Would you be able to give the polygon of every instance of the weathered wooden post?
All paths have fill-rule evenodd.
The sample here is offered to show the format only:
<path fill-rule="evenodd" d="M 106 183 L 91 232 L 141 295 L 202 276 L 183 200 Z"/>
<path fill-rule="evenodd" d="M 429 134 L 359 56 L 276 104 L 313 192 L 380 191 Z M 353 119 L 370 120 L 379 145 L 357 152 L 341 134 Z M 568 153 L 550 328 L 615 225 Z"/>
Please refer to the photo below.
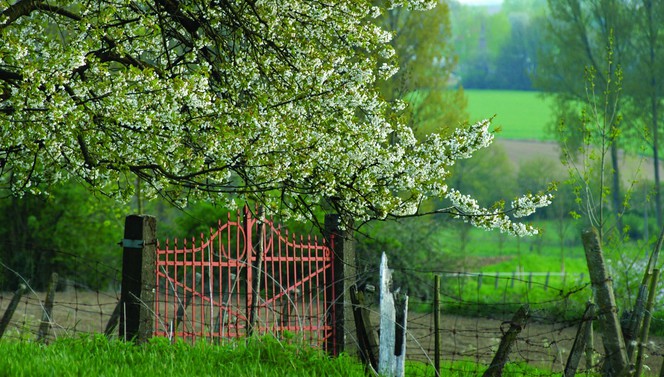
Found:
<path fill-rule="evenodd" d="M 156 282 L 156 221 L 155 217 L 144 215 L 131 215 L 126 217 L 124 237 L 122 241 L 123 254 L 121 298 L 122 307 L 120 313 L 119 334 L 125 341 L 134 340 L 140 343 L 147 341 L 153 334 L 155 320 L 153 316 L 154 310 L 154 293 Z"/>
<path fill-rule="evenodd" d="M 5 311 L 1 320 L 0 321 L 0 339 L 3 335 L 22 297 L 27 288 L 25 284 L 20 284 L 19 288 L 15 292 L 10 303 Z"/>
<path fill-rule="evenodd" d="M 499 347 L 490 365 L 483 375 L 483 377 L 498 377 L 502 376 L 503 369 L 506 363 L 513 344 L 516 340 L 518 335 L 526 325 L 529 317 L 529 307 L 527 304 L 520 307 L 510 322 L 510 328 L 504 334 L 499 345 Z"/>
<path fill-rule="evenodd" d="M 359 355 L 367 371 L 371 371 L 375 373 L 378 369 L 378 354 L 379 350 L 377 341 L 371 324 L 370 315 L 363 291 L 358 291 L 356 286 L 352 286 L 350 292 L 353 308 L 357 338 L 359 345 Z"/>
<path fill-rule="evenodd" d="M 379 362 L 378 371 L 381 376 L 396 377 L 403 377 L 405 373 L 407 323 L 408 296 L 403 294 L 399 294 L 398 291 L 392 293 L 392 276 L 387 264 L 387 258 L 384 252 L 382 255 L 380 269 L 380 321 Z"/>
<path fill-rule="evenodd" d="M 330 301 L 326 303 L 328 313 L 334 313 L 334 321 L 335 335 L 334 339 L 329 339 L 326 345 L 326 350 L 330 353 L 338 356 L 342 351 L 352 355 L 356 350 L 351 337 L 346 334 L 355 334 L 355 328 L 353 310 L 350 294 L 351 287 L 356 283 L 356 256 L 354 244 L 353 232 L 348 227 L 343 230 L 339 228 L 340 218 L 338 214 L 327 214 L 325 218 L 325 237 L 333 253 L 333 269 L 327 272 L 326 280 L 328 283 L 326 296 Z"/>
<path fill-rule="evenodd" d="M 573 377 L 575 374 L 582 355 L 586 347 L 587 342 L 592 330 L 592 322 L 595 312 L 595 306 L 592 302 L 588 302 L 580 324 L 571 350 L 563 374 L 564 377 Z"/>
<path fill-rule="evenodd" d="M 643 320 L 643 324 L 639 340 L 637 357 L 636 359 L 635 376 L 641 376 L 643 366 L 644 352 L 644 348 L 648 342 L 650 327 L 655 296 L 657 295 L 657 286 L 660 270 L 656 268 L 652 271 L 652 275 L 646 308 L 645 316 Z"/>
<path fill-rule="evenodd" d="M 433 305 L 434 323 L 434 360 L 435 376 L 440 377 L 440 361 L 441 355 L 440 332 L 440 322 L 441 318 L 440 305 L 440 275 L 435 275 L 434 284 L 434 301 Z"/>
<path fill-rule="evenodd" d="M 52 319 L 52 312 L 54 301 L 54 297 L 59 278 L 57 273 L 51 273 L 51 279 L 48 288 L 46 299 L 44 305 L 42 316 L 37 338 L 37 342 L 45 342 L 53 322 Z"/>
<path fill-rule="evenodd" d="M 592 286 L 598 308 L 598 320 L 600 325 L 603 344 L 606 351 L 606 359 L 604 373 L 607 376 L 616 376 L 623 372 L 628 366 L 627 354 L 618 316 L 611 280 L 605 265 L 602 251 L 597 232 L 594 228 L 592 228 L 583 232 L 582 239 L 584 248 Z"/>

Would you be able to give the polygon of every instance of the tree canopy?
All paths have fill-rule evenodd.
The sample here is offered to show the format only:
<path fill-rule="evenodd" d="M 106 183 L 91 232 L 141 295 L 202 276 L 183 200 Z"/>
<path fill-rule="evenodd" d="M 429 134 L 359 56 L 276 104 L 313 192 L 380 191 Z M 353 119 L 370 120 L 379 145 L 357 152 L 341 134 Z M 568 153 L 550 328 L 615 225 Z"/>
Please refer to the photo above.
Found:
<path fill-rule="evenodd" d="M 446 197 L 452 205 L 439 210 L 465 219 L 480 227 L 501 229 L 521 236 L 537 230 L 514 220 L 550 203 L 550 194 L 528 195 L 512 200 L 511 207 L 497 206 L 486 208 L 446 184 L 451 165 L 492 143 L 489 119 L 457 130 L 447 137 L 434 133 L 418 142 L 411 128 L 394 117 L 406 105 L 401 101 L 386 101 L 379 93 L 377 84 L 395 74 L 398 60 L 390 43 L 392 35 L 372 21 L 384 11 L 368 1 L 311 2 L 307 1 L 120 1 L 51 1 L 25 0 L 0 4 L 0 182 L 12 194 L 47 191 L 51 183 L 73 178 L 84 181 L 93 189 L 123 200 L 132 195 L 136 176 L 145 183 L 144 193 L 179 200 L 195 197 L 230 205 L 236 196 L 262 202 L 268 210 L 303 217 L 312 216 L 311 209 L 321 204 L 355 220 L 413 215 L 426 197 Z M 429 9 L 437 4 L 434 0 L 393 1 L 386 3 L 387 8 Z"/>

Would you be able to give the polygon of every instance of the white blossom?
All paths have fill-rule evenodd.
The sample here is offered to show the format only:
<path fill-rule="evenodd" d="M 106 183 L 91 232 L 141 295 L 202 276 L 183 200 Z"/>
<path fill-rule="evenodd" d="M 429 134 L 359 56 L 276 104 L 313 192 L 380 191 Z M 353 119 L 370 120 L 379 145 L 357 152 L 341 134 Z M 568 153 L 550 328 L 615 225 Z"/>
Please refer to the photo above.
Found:
<path fill-rule="evenodd" d="M 512 221 L 551 203 L 549 194 L 526 195 L 513 201 L 509 209 L 488 208 L 446 184 L 452 164 L 491 144 L 490 119 L 459 128 L 447 137 L 434 134 L 418 142 L 411 128 L 390 116 L 405 109 L 404 101 L 386 102 L 377 91 L 377 80 L 388 78 L 397 71 L 390 33 L 376 26 L 372 19 L 382 11 L 370 1 L 343 0 L 330 4 L 300 0 L 264 0 L 247 7 L 223 8 L 233 4 L 205 7 L 194 6 L 190 1 L 176 2 L 181 14 L 146 1 L 109 0 L 96 7 L 77 1 L 52 0 L 47 7 L 37 7 L 13 20 L 8 19 L 9 3 L 0 4 L 0 40 L 0 183 L 17 195 L 44 189 L 49 183 L 79 177 L 93 188 L 126 201 L 132 194 L 136 175 L 146 182 L 144 193 L 149 196 L 168 195 L 179 201 L 197 197 L 236 207 L 236 196 L 262 201 L 269 209 L 299 218 L 312 215 L 305 207 L 326 203 L 358 220 L 414 215 L 423 201 L 434 196 L 448 200 L 453 206 L 443 210 L 480 228 L 495 229 L 517 235 L 536 234 L 537 228 Z M 436 5 L 434 0 L 389 1 L 388 6 L 427 9 Z"/>

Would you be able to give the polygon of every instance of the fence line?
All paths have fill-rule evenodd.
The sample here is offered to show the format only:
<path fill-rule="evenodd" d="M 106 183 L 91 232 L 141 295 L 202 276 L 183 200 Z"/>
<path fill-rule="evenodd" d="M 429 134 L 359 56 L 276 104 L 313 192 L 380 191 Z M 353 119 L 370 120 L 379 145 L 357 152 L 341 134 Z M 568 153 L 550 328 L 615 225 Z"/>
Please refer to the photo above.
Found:
<path fill-rule="evenodd" d="M 559 296 L 555 301 L 537 299 L 531 296 L 512 301 L 499 300 L 499 305 L 490 306 L 477 301 L 475 297 L 454 297 L 443 295 L 441 302 L 441 375 L 452 374 L 460 368 L 458 364 L 450 365 L 451 361 L 468 363 L 464 370 L 477 370 L 480 375 L 495 353 L 505 326 L 504 321 L 514 314 L 514 307 L 526 301 L 531 306 L 532 320 L 517 338 L 517 345 L 510 359 L 518 369 L 520 362 L 550 370 L 552 375 L 563 370 L 565 361 L 572 347 L 576 330 L 581 320 L 588 296 L 586 291 L 577 291 L 566 297 Z M 90 290 L 69 279 L 55 295 L 52 317 L 52 330 L 48 340 L 88 333 L 102 333 L 119 298 L 118 292 Z M 434 317 L 432 313 L 433 297 L 425 298 L 411 296 L 409 302 L 410 308 L 420 308 L 409 313 L 407 326 L 408 360 L 421 362 L 424 369 L 434 355 Z M 21 300 L 2 340 L 36 339 L 45 297 L 45 292 L 32 292 L 28 290 Z M 655 337 L 646 350 L 650 357 L 646 361 L 652 373 L 656 375 L 662 360 L 661 338 Z M 420 272 L 414 275 L 415 283 L 434 288 L 432 273 Z M 13 292 L 0 292 L 0 315 L 10 303 Z M 367 308 L 372 317 L 372 323 L 379 323 L 378 307 L 369 298 Z M 458 288 L 458 282 L 451 278 L 446 289 L 452 291 Z M 549 311 L 552 306 L 560 309 L 560 316 L 549 315 Z M 463 316 L 454 311 L 453 307 L 464 307 L 468 309 Z M 653 318 L 653 322 L 661 324 L 661 319 Z M 355 334 L 348 333 L 348 338 L 355 339 Z M 581 303 L 577 308 L 573 305 L 575 300 Z M 601 343 L 595 347 L 601 351 Z M 528 375 L 524 369 L 520 375 Z M 512 375 L 505 371 L 504 376 Z M 82 265 L 90 261 L 81 261 Z M 509 275 L 501 278 L 510 279 Z"/>

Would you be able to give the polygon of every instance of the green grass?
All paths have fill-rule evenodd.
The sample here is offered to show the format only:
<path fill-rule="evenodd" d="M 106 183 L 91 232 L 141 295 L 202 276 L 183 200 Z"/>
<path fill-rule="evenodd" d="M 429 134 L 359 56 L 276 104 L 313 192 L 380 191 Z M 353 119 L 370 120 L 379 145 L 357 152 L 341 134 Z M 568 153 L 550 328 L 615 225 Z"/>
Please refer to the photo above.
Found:
<path fill-rule="evenodd" d="M 561 241 L 556 234 L 556 222 L 541 220 L 535 223 L 546 231 L 539 237 L 518 238 L 474 228 L 470 229 L 467 243 L 462 251 L 458 227 L 444 228 L 438 235 L 447 255 L 456 262 L 454 271 L 463 271 L 483 274 L 481 279 L 476 275 L 448 276 L 443 282 L 443 291 L 448 296 L 446 312 L 470 315 L 484 315 L 498 312 L 508 314 L 524 303 L 528 303 L 553 315 L 575 316 L 583 311 L 585 302 L 591 295 L 590 288 L 585 286 L 588 281 L 588 272 L 585 257 L 578 230 L 571 226 L 567 228 L 563 239 L 564 245 L 564 270 L 567 275 L 562 275 Z M 560 309 L 564 308 L 565 312 L 561 314 Z"/>
<path fill-rule="evenodd" d="M 142 346 L 116 341 L 110 341 L 101 335 L 72 339 L 60 339 L 47 347 L 33 342 L 0 341 L 0 375 L 15 376 L 230 376 L 238 377 L 251 376 L 364 376 L 363 366 L 349 357 L 329 358 L 319 350 L 266 337 L 237 341 L 223 345 L 212 345 L 202 342 L 193 346 L 183 342 L 170 343 L 166 338 L 156 338 Z"/>
<path fill-rule="evenodd" d="M 554 120 L 550 106 L 551 100 L 543 99 L 538 92 L 493 90 L 464 90 L 469 102 L 467 108 L 472 123 L 496 115 L 493 124 L 494 128 L 499 126 L 501 130 L 497 137 L 509 139 L 544 140 L 554 139 L 546 132 L 547 124 Z"/>
<path fill-rule="evenodd" d="M 148 343 L 140 346 L 115 340 L 109 340 L 100 335 L 60 339 L 48 346 L 26 341 L 0 341 L 0 376 L 6 376 L 173 376 L 358 376 L 365 376 L 364 367 L 359 361 L 346 355 L 336 358 L 330 358 L 318 350 L 296 343 L 282 342 L 270 337 L 254 338 L 233 341 L 223 345 L 214 345 L 204 342 L 192 345 L 180 341 L 173 344 L 164 338 L 154 338 Z M 481 375 L 488 366 L 471 361 L 441 362 L 441 374 L 453 377 L 472 377 Z M 506 374 L 514 376 L 552 376 L 551 372 L 522 364 L 508 363 L 504 370 Z M 409 360 L 406 364 L 406 376 L 435 377 L 433 365 Z"/>

